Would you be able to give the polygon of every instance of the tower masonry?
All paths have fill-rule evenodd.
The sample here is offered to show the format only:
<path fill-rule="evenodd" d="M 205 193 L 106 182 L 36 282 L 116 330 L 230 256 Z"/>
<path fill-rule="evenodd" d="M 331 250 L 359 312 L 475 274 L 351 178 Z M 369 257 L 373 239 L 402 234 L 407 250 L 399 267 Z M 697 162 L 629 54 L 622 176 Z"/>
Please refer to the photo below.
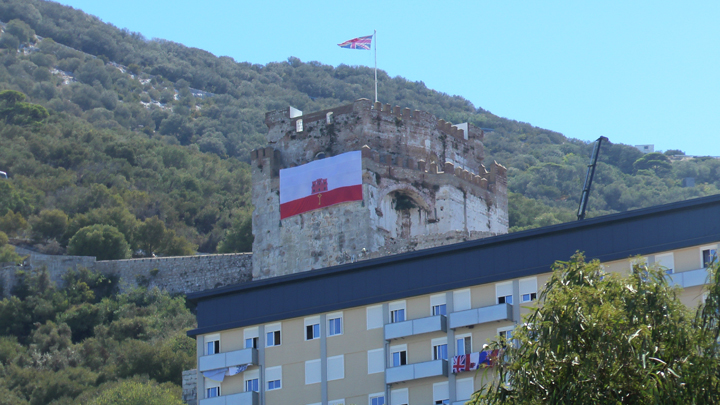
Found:
<path fill-rule="evenodd" d="M 293 108 L 268 112 L 266 118 L 268 147 L 252 151 L 252 198 L 255 209 L 253 215 L 253 278 L 257 279 L 322 268 L 334 265 L 507 233 L 508 227 L 508 210 L 506 168 L 494 161 L 486 168 L 483 164 L 483 131 L 468 123 L 454 125 L 425 112 L 360 99 L 349 105 L 308 114 Z M 347 202 L 280 219 L 279 170 L 302 165 L 318 159 L 358 150 L 362 151 L 362 201 Z"/>

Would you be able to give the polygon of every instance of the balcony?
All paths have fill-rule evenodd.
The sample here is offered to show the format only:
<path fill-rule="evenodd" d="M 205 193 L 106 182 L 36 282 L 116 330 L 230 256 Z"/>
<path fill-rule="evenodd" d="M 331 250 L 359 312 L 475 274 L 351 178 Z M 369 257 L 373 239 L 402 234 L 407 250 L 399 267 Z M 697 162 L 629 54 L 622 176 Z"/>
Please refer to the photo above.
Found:
<path fill-rule="evenodd" d="M 258 364 L 258 360 L 257 350 L 252 348 L 204 356 L 200 356 L 198 366 L 200 372 L 234 366 L 245 365 L 245 364 L 256 365 Z"/>
<path fill-rule="evenodd" d="M 413 380 L 430 377 L 443 376 L 448 377 L 448 364 L 447 360 L 435 360 L 430 362 L 416 363 L 402 366 L 387 368 L 385 372 L 385 376 L 386 384 L 390 384 L 405 381 Z"/>
<path fill-rule="evenodd" d="M 259 405 L 259 396 L 258 392 L 251 391 L 253 392 L 246 392 L 211 398 L 203 399 L 199 401 L 199 405 Z"/>
<path fill-rule="evenodd" d="M 669 277 L 671 285 L 677 285 L 681 287 L 685 288 L 704 285 L 707 283 L 709 275 L 707 269 L 704 268 L 696 270 L 688 271 L 670 274 Z"/>
<path fill-rule="evenodd" d="M 404 337 L 439 331 L 447 332 L 447 317 L 443 315 L 439 315 L 429 317 L 394 323 L 384 325 L 384 335 L 386 340 L 396 339 Z"/>
<path fill-rule="evenodd" d="M 513 308 L 511 304 L 504 303 L 495 305 L 463 311 L 450 313 L 449 326 L 452 329 L 468 326 L 491 322 L 502 321 L 513 321 Z"/>

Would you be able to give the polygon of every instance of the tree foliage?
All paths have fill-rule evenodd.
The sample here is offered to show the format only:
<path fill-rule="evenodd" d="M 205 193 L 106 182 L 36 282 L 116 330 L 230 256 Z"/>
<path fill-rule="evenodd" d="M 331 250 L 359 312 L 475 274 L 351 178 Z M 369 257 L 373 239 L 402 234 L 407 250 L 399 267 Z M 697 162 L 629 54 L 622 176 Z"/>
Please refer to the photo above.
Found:
<path fill-rule="evenodd" d="M 186 330 L 195 326 L 194 316 L 189 312 L 182 297 L 173 298 L 155 289 L 150 291 L 140 289 L 117 295 L 117 282 L 98 273 L 82 269 L 65 273 L 61 287 L 55 286 L 43 269 L 17 273 L 18 281 L 13 296 L 0 301 L 0 403 L 24 404 L 121 403 L 135 404 L 180 403 L 181 371 L 194 367 L 195 358 L 195 342 L 184 334 Z"/>
<path fill-rule="evenodd" d="M 718 347 L 720 282 L 715 265 L 707 299 L 698 309 L 694 317 L 679 300 L 679 289 L 668 284 L 664 269 L 635 265 L 630 275 L 605 274 L 597 260 L 587 263 L 579 252 L 568 262 L 556 262 L 552 276 L 540 297 L 540 303 L 514 332 L 512 341 L 493 342 L 493 348 L 504 348 L 505 357 L 499 366 L 498 376 L 474 395 L 474 403 L 536 404 L 541 403 L 582 403 L 695 404 L 716 403 L 720 402 L 720 378 L 716 373 L 720 352 Z"/>
<path fill-rule="evenodd" d="M 112 260 L 125 259 L 130 257 L 130 250 L 129 245 L 122 234 L 114 226 L 97 224 L 82 228 L 71 238 L 68 244 L 68 253 L 72 255 L 87 256 L 94 256 L 99 260 Z"/>

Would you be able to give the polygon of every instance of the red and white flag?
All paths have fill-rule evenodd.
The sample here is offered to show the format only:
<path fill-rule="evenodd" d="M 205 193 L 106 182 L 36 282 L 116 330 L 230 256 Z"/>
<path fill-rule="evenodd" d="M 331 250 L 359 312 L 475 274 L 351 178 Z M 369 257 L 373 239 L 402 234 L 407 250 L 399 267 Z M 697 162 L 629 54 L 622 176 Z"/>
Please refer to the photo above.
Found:
<path fill-rule="evenodd" d="M 318 160 L 296 167 L 280 170 L 280 207 L 281 219 L 283 219 L 309 211 L 348 201 L 355 201 L 362 200 L 362 157 L 360 151 L 354 151 L 327 158 Z"/>

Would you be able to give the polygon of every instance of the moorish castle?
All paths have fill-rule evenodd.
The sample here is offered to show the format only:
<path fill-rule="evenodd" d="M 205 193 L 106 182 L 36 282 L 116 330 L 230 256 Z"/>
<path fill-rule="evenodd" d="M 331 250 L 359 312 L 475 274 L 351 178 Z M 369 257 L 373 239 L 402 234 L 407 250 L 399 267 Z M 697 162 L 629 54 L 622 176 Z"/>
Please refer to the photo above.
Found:
<path fill-rule="evenodd" d="M 506 168 L 494 162 L 484 166 L 483 130 L 466 123 L 453 125 L 426 112 L 360 99 L 351 104 L 327 110 L 306 114 L 292 107 L 267 113 L 265 121 L 268 127 L 267 147 L 252 151 L 253 245 L 253 253 L 99 261 L 91 257 L 47 256 L 18 248 L 18 253 L 29 256 L 27 264 L 32 267 L 46 266 L 54 282 L 61 282 L 61 276 L 68 268 L 87 267 L 122 279 L 125 287 L 140 285 L 160 288 L 173 293 L 190 293 L 258 279 L 304 271 L 507 233 L 508 227 L 508 209 Z M 279 171 L 350 151 L 362 151 L 362 201 L 342 203 L 280 220 L 279 199 Z M 6 296 L 14 284 L 15 266 L 0 266 L 0 279 Z"/>

